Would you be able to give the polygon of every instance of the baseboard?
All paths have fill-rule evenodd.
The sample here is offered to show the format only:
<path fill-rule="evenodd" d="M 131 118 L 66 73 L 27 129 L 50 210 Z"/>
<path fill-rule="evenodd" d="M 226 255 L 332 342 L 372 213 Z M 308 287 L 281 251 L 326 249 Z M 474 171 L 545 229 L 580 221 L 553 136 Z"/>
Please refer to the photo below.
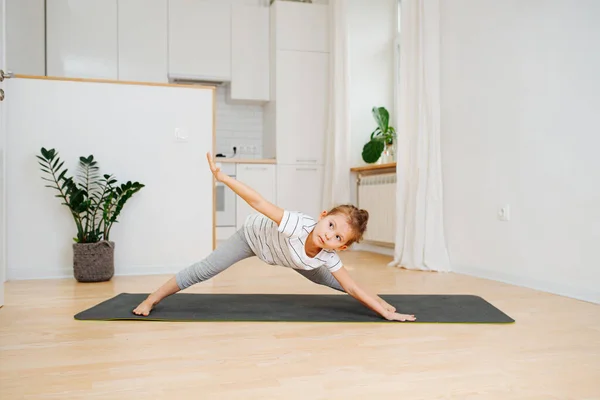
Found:
<path fill-rule="evenodd" d="M 9 268 L 7 270 L 7 281 L 22 280 L 54 279 L 60 279 L 73 278 L 73 274 L 72 269 L 66 269 L 61 268 L 53 269 L 45 269 L 42 271 L 35 269 Z"/>
<path fill-rule="evenodd" d="M 151 275 L 174 274 L 191 265 L 192 264 L 172 265 L 148 265 L 132 266 L 128 266 L 121 268 L 115 271 L 115 276 L 128 276 Z"/>
<path fill-rule="evenodd" d="M 23 269 L 12 268 L 7 270 L 7 280 L 27 280 L 50 279 L 64 279 L 73 278 L 73 272 L 72 268 L 56 269 L 47 270 Z M 115 276 L 127 276 L 150 275 L 175 274 L 191 264 L 183 265 L 149 265 L 117 266 L 115 272 Z"/>
<path fill-rule="evenodd" d="M 390 256 L 394 256 L 394 250 L 393 248 L 377 246 L 375 245 L 364 243 L 358 243 L 353 245 L 351 249 L 353 250 L 360 251 L 367 251 L 371 252 Z"/>
<path fill-rule="evenodd" d="M 452 272 L 460 274 L 468 275 L 523 287 L 563 296 L 596 304 L 600 304 L 600 292 L 576 286 L 563 283 L 550 282 L 525 276 L 521 276 L 469 266 L 453 264 Z"/>

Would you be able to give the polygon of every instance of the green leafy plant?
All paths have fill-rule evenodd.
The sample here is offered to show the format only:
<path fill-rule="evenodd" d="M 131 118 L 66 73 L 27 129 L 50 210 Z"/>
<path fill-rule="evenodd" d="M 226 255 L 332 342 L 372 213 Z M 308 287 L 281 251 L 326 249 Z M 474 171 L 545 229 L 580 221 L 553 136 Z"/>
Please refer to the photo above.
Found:
<path fill-rule="evenodd" d="M 371 133 L 369 142 L 366 143 L 363 148 L 362 155 L 363 160 L 367 163 L 375 163 L 380 157 L 386 146 L 393 144 L 396 137 L 396 129 L 389 125 L 389 113 L 385 107 L 372 107 L 372 114 L 377 124 L 376 129 Z"/>
<path fill-rule="evenodd" d="M 59 192 L 55 196 L 62 200 L 62 204 L 68 207 L 73 218 L 77 229 L 77 236 L 72 239 L 77 243 L 94 243 L 104 240 L 109 241 L 111 229 L 121 212 L 126 202 L 137 192 L 146 186 L 138 182 L 128 182 L 119 185 L 114 177 L 106 174 L 100 177 L 98 165 L 93 156 L 80 157 L 76 177 L 67 177 L 68 168 L 62 169 L 64 164 L 54 149 L 41 148 L 41 156 L 37 155 L 41 169 L 48 177 L 41 177 L 50 184 L 44 185 Z"/>

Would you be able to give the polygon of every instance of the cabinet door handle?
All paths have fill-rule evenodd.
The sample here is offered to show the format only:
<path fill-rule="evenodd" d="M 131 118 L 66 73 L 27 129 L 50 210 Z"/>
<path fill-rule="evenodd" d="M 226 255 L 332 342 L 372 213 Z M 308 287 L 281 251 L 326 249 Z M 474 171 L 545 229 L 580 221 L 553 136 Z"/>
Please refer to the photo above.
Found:
<path fill-rule="evenodd" d="M 296 162 L 308 162 L 315 163 L 318 161 L 315 159 L 296 159 Z"/>
<path fill-rule="evenodd" d="M 269 168 L 265 167 L 244 167 L 245 170 L 266 170 Z"/>
<path fill-rule="evenodd" d="M 317 171 L 317 168 L 296 168 L 297 171 Z"/>

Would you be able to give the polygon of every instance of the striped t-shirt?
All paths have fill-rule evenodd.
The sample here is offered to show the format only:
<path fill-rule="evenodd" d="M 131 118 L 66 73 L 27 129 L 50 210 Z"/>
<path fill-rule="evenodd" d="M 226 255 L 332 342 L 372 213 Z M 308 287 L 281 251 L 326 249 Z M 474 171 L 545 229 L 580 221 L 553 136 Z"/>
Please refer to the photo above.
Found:
<path fill-rule="evenodd" d="M 306 270 L 314 269 L 325 266 L 333 273 L 343 266 L 340 259 L 335 251 L 322 249 L 313 259 L 306 254 L 305 247 L 306 239 L 317 223 L 314 219 L 302 213 L 284 210 L 283 217 L 279 226 L 272 220 L 260 213 L 248 215 L 244 224 L 245 237 L 250 247 L 259 258 L 268 264 Z"/>

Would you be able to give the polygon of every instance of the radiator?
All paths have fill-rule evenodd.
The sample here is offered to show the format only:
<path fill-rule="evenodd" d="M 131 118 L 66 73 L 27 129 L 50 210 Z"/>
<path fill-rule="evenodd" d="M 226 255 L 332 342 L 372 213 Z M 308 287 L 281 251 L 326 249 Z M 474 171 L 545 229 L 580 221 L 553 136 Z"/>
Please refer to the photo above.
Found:
<path fill-rule="evenodd" d="M 363 240 L 385 244 L 393 244 L 395 240 L 396 210 L 396 173 L 360 176 L 358 182 L 358 207 L 369 211 L 369 220 L 367 230 L 363 238 Z"/>

